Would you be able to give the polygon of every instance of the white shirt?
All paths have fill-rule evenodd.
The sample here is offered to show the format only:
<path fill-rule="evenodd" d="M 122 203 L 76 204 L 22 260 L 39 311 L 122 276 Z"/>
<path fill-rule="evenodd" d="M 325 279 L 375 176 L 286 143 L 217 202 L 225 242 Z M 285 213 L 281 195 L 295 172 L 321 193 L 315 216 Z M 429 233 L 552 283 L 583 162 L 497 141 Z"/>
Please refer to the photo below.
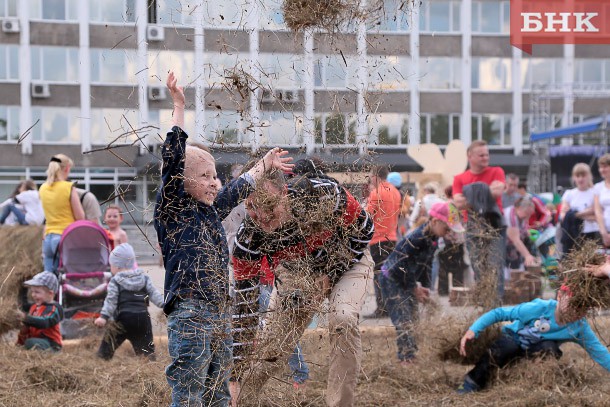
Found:
<path fill-rule="evenodd" d="M 43 224 L 45 218 L 43 208 L 40 199 L 39 194 L 37 190 L 29 190 L 20 193 L 15 197 L 18 201 L 23 207 L 25 211 L 25 219 L 29 225 L 39 225 Z"/>
<path fill-rule="evenodd" d="M 594 185 L 594 194 L 599 197 L 599 201 L 603 211 L 603 217 L 606 228 L 610 233 L 610 189 L 605 186 L 605 181 L 602 181 Z"/>
<path fill-rule="evenodd" d="M 590 188 L 586 191 L 582 191 L 577 188 L 566 190 L 562 198 L 562 202 L 567 203 L 570 209 L 577 211 L 577 212 L 586 210 L 594 205 L 594 197 L 595 195 L 594 188 Z M 599 228 L 596 221 L 588 220 L 584 220 L 583 227 L 583 233 L 599 232 Z"/>

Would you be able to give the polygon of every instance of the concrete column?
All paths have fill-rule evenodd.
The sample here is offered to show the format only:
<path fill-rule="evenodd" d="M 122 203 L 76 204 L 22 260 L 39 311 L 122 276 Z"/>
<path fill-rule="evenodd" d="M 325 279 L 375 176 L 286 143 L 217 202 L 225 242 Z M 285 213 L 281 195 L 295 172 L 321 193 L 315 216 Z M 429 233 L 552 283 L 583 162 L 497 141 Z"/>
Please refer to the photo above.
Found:
<path fill-rule="evenodd" d="M 513 96 L 512 105 L 511 132 L 511 141 L 514 151 L 514 155 L 521 155 L 523 150 L 523 134 L 522 130 L 523 114 L 522 91 L 521 65 L 522 63 L 522 51 L 512 46 L 512 51 L 511 68 Z"/>
<path fill-rule="evenodd" d="M 259 17 L 259 0 L 249 0 L 248 5 L 250 9 L 247 18 L 247 29 L 249 33 L 249 71 L 255 83 L 260 83 L 261 76 L 259 58 L 259 31 L 258 27 Z M 261 91 L 257 85 L 254 90 L 249 94 L 249 106 L 252 131 L 245 131 L 246 135 L 251 134 L 251 150 L 255 153 L 260 147 L 262 133 L 260 125 L 260 114 L 259 97 Z"/>
<path fill-rule="evenodd" d="M 472 45 L 472 20 L 471 16 L 472 10 L 472 0 L 463 0 L 461 4 L 460 28 L 462 33 L 462 58 L 461 67 L 462 65 L 461 77 L 462 115 L 460 123 L 460 137 L 467 147 L 472 141 L 472 125 L 471 121 L 472 111 L 472 83 L 471 79 L 472 65 L 471 47 Z"/>
<path fill-rule="evenodd" d="M 90 2 L 81 2 L 78 9 L 79 31 L 79 70 L 81 119 L 80 120 L 81 148 L 82 152 L 90 151 L 92 143 L 91 126 L 92 117 L 91 112 L 91 79 L 90 75 L 91 69 L 89 24 L 90 16 Z"/>
<path fill-rule="evenodd" d="M 20 86 L 20 97 L 21 101 L 19 123 L 20 133 L 22 137 L 25 131 L 29 128 L 34 125 L 32 119 L 31 90 L 31 61 L 30 38 L 29 13 L 29 2 L 25 1 L 19 1 L 18 6 L 20 33 L 20 45 L 19 50 L 20 70 L 19 74 Z M 33 151 L 33 136 L 31 133 L 21 141 L 21 150 L 23 155 L 30 155 Z M 36 126 L 41 127 L 43 124 L 39 122 Z"/>
<path fill-rule="evenodd" d="M 304 100 L 303 136 L 303 140 L 306 150 L 306 155 L 313 155 L 315 148 L 315 129 L 314 106 L 314 59 L 313 50 L 314 44 L 313 37 L 313 33 L 311 29 L 304 30 L 304 73 L 303 78 Z"/>
<path fill-rule="evenodd" d="M 411 58 L 412 72 L 409 78 L 410 96 L 409 126 L 408 145 L 416 145 L 420 144 L 420 105 L 419 82 L 420 77 L 419 38 L 419 20 L 422 10 L 420 2 L 415 1 L 412 6 L 411 29 L 409 37 Z"/>
<path fill-rule="evenodd" d="M 147 0 L 136 0 L 136 16 L 137 42 L 138 46 L 137 53 L 137 63 L 138 103 L 139 109 L 137 130 L 149 125 L 148 96 L 148 85 L 147 81 L 148 77 L 148 63 L 147 59 L 148 51 L 148 46 L 146 33 L 148 24 Z M 148 153 L 147 146 L 149 142 L 148 138 L 143 138 L 145 139 L 138 143 L 140 150 L 140 154 Z M 144 131 L 140 131 L 134 136 L 139 137 L 144 135 Z"/>
<path fill-rule="evenodd" d="M 357 53 L 356 60 L 358 64 L 357 79 L 358 82 L 357 87 L 356 112 L 357 116 L 356 139 L 359 154 L 364 155 L 368 150 L 368 144 L 367 140 L 368 132 L 366 105 L 366 93 L 368 86 L 367 63 L 366 21 L 360 19 L 357 24 L 357 31 L 356 35 L 357 41 Z M 366 9 L 366 1 L 364 0 L 360 5 L 361 9 Z"/>
<path fill-rule="evenodd" d="M 195 24 L 194 31 L 195 35 L 194 40 L 194 62 L 195 80 L 194 84 L 195 88 L 195 134 L 199 136 L 202 140 L 206 139 L 204 132 L 206 123 L 205 116 L 205 82 L 204 65 L 205 61 L 204 52 L 204 11 L 206 6 L 206 2 L 200 1 L 194 11 L 195 19 L 194 17 Z"/>

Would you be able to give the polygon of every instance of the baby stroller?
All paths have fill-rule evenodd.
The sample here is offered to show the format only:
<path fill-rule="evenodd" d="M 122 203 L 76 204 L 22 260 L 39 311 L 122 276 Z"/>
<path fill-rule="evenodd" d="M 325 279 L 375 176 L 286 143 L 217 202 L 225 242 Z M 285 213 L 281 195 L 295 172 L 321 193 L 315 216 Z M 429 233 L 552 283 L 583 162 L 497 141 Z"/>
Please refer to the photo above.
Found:
<path fill-rule="evenodd" d="M 530 230 L 530 239 L 540 255 L 542 259 L 542 266 L 545 276 L 549 279 L 551 283 L 557 283 L 558 275 L 558 258 L 555 239 L 556 231 L 556 227 L 551 225 L 546 228 L 542 231 L 534 230 Z"/>
<path fill-rule="evenodd" d="M 107 290 L 108 283 L 112 275 L 109 270 L 110 243 L 107 232 L 99 225 L 90 221 L 83 220 L 72 223 L 63 233 L 58 247 L 59 263 L 58 274 L 60 285 L 58 302 L 63 306 L 65 318 L 61 325 L 62 334 L 64 338 L 69 339 L 85 336 L 93 326 L 92 320 L 98 316 L 103 304 Z"/>

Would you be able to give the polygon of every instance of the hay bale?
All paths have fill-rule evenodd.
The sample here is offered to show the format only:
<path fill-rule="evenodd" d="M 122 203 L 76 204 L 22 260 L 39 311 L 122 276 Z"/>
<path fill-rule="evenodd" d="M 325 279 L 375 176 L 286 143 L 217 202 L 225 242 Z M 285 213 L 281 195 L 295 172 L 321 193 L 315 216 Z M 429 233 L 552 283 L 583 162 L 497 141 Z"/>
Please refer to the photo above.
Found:
<path fill-rule="evenodd" d="M 606 308 L 610 307 L 610 286 L 607 279 L 602 279 L 594 277 L 584 269 L 588 265 L 601 265 L 606 261 L 605 254 L 597 252 L 598 246 L 595 242 L 587 241 L 583 241 L 568 254 L 560 263 L 562 271 L 560 277 L 565 285 L 569 287 L 572 293 L 570 300 L 570 306 L 575 309 L 580 310 L 588 310 L 592 308 Z"/>
<path fill-rule="evenodd" d="M 451 361 L 459 364 L 468 365 L 475 364 L 484 354 L 490 346 L 500 335 L 500 327 L 496 325 L 488 328 L 479 334 L 477 338 L 467 343 L 467 357 L 460 355 L 459 351 L 461 339 L 476 318 L 459 316 L 449 316 L 444 319 L 443 323 L 438 326 L 438 332 L 427 332 L 426 336 L 429 342 L 429 346 L 433 347 L 438 358 L 442 361 Z"/>
<path fill-rule="evenodd" d="M 20 306 L 20 295 L 23 282 L 43 270 L 41 259 L 43 228 L 39 226 L 13 226 L 0 228 L 0 245 L 3 249 L 0 253 L 0 335 L 20 326 L 16 311 Z"/>

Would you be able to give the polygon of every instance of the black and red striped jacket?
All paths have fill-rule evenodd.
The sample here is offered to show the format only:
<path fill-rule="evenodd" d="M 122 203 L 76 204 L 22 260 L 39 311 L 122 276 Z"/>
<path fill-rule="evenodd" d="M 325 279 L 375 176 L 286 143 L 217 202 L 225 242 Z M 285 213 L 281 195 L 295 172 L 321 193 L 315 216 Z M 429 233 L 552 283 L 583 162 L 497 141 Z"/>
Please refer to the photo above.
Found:
<path fill-rule="evenodd" d="M 44 338 L 50 340 L 54 348 L 62 348 L 62 340 L 59 323 L 63 320 L 64 314 L 61 305 L 55 302 L 39 304 L 33 304 L 30 308 L 28 314 L 23 322 L 24 325 L 19 333 L 17 344 L 22 346 L 27 338 Z"/>
<path fill-rule="evenodd" d="M 294 221 L 269 234 L 259 228 L 253 219 L 245 217 L 236 234 L 233 258 L 234 273 L 236 281 L 252 280 L 255 286 L 261 273 L 263 258 L 267 258 L 272 269 L 283 262 L 289 262 L 294 259 L 307 258 L 314 273 L 327 274 L 334 282 L 353 265 L 361 259 L 374 232 L 373 220 L 350 193 L 333 179 L 300 177 L 288 183 L 288 194 Z M 320 224 L 312 234 L 305 235 L 303 231 L 312 229 L 303 224 L 313 220 Z"/>

